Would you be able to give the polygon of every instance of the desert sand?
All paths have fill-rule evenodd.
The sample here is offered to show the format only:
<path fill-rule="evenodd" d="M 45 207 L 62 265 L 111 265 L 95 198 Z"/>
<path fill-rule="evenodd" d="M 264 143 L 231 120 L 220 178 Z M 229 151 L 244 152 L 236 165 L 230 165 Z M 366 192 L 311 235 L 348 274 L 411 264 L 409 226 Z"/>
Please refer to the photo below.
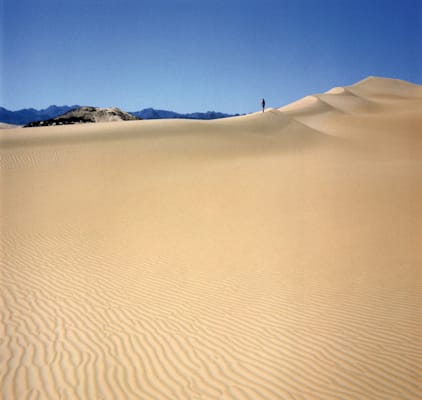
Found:
<path fill-rule="evenodd" d="M 287 106 L 240 117 L 211 121 L 167 120 L 118 122 L 39 128 L 1 130 L 1 269 L 0 398 L 5 399 L 284 399 L 288 400 L 321 399 L 422 399 L 422 87 L 398 80 L 369 78 L 354 85 L 311 96 Z"/>
<path fill-rule="evenodd" d="M 0 122 L 0 129 L 9 129 L 18 128 L 21 126 L 17 125 L 9 124 Z"/>

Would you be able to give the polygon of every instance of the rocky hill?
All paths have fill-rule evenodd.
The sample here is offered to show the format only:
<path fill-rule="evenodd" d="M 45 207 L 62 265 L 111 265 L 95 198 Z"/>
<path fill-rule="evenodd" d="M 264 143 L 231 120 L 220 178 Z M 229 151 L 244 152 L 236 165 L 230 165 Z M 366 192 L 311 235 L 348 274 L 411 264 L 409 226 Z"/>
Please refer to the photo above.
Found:
<path fill-rule="evenodd" d="M 30 122 L 23 127 L 51 126 L 58 125 L 64 125 L 80 123 L 90 123 L 103 122 L 120 121 L 139 120 L 140 118 L 116 108 L 103 108 L 84 106 L 86 107 L 80 107 L 67 112 L 57 117 L 45 120 Z"/>

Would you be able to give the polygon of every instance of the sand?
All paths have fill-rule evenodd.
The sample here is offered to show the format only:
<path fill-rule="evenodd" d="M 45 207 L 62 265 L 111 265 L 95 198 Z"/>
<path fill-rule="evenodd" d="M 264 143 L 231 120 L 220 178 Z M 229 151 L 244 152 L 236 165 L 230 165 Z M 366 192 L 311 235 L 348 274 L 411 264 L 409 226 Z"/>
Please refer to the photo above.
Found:
<path fill-rule="evenodd" d="M 1 130 L 1 269 L 0 398 L 5 399 L 337 399 L 422 399 L 422 150 L 422 87 L 399 81 L 371 77 L 355 85 L 312 96 L 285 107 L 234 118 L 212 121 L 169 120 L 117 122 L 54 127 Z"/>
<path fill-rule="evenodd" d="M 9 124 L 0 122 L 0 129 L 7 129 L 18 128 L 21 126 L 19 125 Z"/>

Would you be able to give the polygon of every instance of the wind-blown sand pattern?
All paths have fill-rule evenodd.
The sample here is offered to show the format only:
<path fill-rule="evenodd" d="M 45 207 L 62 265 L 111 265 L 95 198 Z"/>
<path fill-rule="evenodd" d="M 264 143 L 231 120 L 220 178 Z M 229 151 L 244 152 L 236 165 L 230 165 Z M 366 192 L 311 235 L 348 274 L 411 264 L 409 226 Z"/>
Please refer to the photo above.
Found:
<path fill-rule="evenodd" d="M 215 121 L 134 121 L 72 126 L 2 130 L 1 135 L 1 283 L 0 385 L 2 399 L 336 399 L 422 399 L 422 88 L 402 81 L 370 78 L 352 86 L 309 97 L 285 107 L 251 115 Z"/>

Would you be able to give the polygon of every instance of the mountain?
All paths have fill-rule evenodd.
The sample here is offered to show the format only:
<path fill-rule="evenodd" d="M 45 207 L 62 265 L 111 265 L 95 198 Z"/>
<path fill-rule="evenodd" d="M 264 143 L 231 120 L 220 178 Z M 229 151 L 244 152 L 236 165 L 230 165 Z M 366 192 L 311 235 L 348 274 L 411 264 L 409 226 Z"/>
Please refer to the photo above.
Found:
<path fill-rule="evenodd" d="M 3 123 L 19 125 L 25 125 L 33 122 L 50 120 L 62 115 L 67 112 L 81 107 L 79 105 L 67 106 L 68 105 L 60 106 L 52 105 L 45 109 L 37 110 L 33 108 L 23 109 L 15 111 L 11 111 L 0 106 L 0 122 Z M 207 120 L 230 117 L 235 115 L 212 111 L 209 111 L 204 113 L 198 112 L 183 114 L 171 111 L 151 108 L 147 108 L 139 111 L 129 113 L 141 119 L 166 119 L 170 118 L 187 119 L 200 119 Z"/>
<path fill-rule="evenodd" d="M 210 111 L 203 113 L 199 112 L 191 113 L 184 114 L 171 111 L 151 108 L 147 108 L 140 111 L 131 112 L 131 114 L 135 115 L 143 119 L 166 119 L 170 118 L 185 119 L 195 119 L 208 120 L 222 118 L 230 117 L 235 115 L 212 111 Z"/>
<path fill-rule="evenodd" d="M 78 105 L 68 106 L 67 105 L 61 106 L 52 105 L 45 109 L 37 110 L 33 108 L 23 109 L 15 111 L 11 111 L 4 108 L 0 106 L 0 122 L 5 123 L 19 125 L 24 125 L 30 122 L 49 119 L 54 118 L 63 114 L 71 110 L 79 107 Z"/>
<path fill-rule="evenodd" d="M 102 108 L 86 106 L 84 107 L 80 107 L 69 111 L 57 117 L 41 121 L 36 121 L 28 123 L 24 127 L 48 126 L 57 125 L 65 125 L 79 123 L 88 123 L 103 122 L 120 121 L 137 120 L 140 118 L 116 108 Z"/>
<path fill-rule="evenodd" d="M 177 118 L 180 114 L 170 111 L 151 108 L 147 108 L 140 111 L 131 112 L 131 114 L 143 119 L 158 119 Z"/>

